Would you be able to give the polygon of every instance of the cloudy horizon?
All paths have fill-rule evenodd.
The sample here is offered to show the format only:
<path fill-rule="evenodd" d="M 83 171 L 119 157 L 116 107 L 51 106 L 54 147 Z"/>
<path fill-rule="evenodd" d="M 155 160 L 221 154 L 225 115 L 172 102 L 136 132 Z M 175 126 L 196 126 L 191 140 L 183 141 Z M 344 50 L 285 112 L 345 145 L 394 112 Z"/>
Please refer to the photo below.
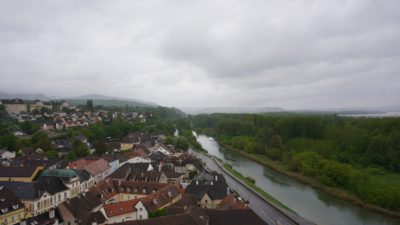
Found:
<path fill-rule="evenodd" d="M 297 0 L 265 1 L 261 0 L 239 1 L 181 1 L 161 1 L 157 0 L 141 1 L 0 1 L 0 92 L 13 93 L 42 93 L 49 96 L 66 97 L 96 94 L 144 100 L 167 106 L 186 107 L 279 107 L 291 109 L 383 106 L 388 105 L 399 105 L 400 87 L 400 4 L 394 0 L 341 0 L 335 1 Z"/>

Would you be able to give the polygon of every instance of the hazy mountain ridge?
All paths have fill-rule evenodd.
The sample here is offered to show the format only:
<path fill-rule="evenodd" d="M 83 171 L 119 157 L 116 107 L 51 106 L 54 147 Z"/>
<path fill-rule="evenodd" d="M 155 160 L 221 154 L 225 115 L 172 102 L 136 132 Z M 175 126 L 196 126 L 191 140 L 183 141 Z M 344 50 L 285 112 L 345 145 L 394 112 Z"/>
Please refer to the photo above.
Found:
<path fill-rule="evenodd" d="M 44 101 L 49 101 L 54 100 L 58 101 L 63 100 L 67 101 L 70 105 L 79 105 L 86 104 L 86 100 L 91 99 L 93 100 L 94 105 L 113 106 L 127 106 L 125 105 L 136 107 L 136 106 L 143 107 L 157 107 L 157 104 L 136 99 L 107 96 L 97 94 L 83 95 L 85 96 L 69 97 L 64 98 L 56 97 L 49 97 L 44 94 L 40 93 L 21 93 L 11 94 L 0 92 L 0 99 L 10 99 L 19 98 L 25 100 L 34 100 L 38 99 Z"/>

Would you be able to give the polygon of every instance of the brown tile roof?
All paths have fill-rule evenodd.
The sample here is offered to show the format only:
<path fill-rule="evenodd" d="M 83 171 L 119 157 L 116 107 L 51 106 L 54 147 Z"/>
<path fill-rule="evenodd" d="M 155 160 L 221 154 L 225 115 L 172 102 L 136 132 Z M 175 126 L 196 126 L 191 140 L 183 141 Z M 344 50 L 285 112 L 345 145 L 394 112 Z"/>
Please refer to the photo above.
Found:
<path fill-rule="evenodd" d="M 195 197 L 189 194 L 184 194 L 181 199 L 175 203 L 167 207 L 166 208 L 168 212 L 168 215 L 173 215 L 185 213 L 188 209 L 195 207 L 197 207 L 198 203 L 198 202 Z"/>
<path fill-rule="evenodd" d="M 84 167 L 89 164 L 93 162 L 94 161 L 96 160 L 94 159 L 88 159 L 82 158 L 68 164 L 68 166 L 70 169 L 83 170 Z"/>
<path fill-rule="evenodd" d="M 240 200 L 236 198 L 234 194 L 229 194 L 231 195 L 228 195 L 219 203 L 218 208 L 221 209 L 243 209 L 248 208 L 248 205 Z"/>
<path fill-rule="evenodd" d="M 112 217 L 121 215 L 129 213 L 136 211 L 135 205 L 142 199 L 140 198 L 138 199 L 134 199 L 126 201 L 119 202 L 106 205 L 103 206 L 105 212 L 107 216 L 108 217 Z"/>
<path fill-rule="evenodd" d="M 163 207 L 169 203 L 174 199 L 178 197 L 182 194 L 183 190 L 182 190 L 178 187 L 177 186 L 172 184 L 168 184 L 167 186 L 154 193 L 151 194 L 144 198 L 142 201 L 144 205 L 149 212 L 153 212 L 158 209 Z"/>

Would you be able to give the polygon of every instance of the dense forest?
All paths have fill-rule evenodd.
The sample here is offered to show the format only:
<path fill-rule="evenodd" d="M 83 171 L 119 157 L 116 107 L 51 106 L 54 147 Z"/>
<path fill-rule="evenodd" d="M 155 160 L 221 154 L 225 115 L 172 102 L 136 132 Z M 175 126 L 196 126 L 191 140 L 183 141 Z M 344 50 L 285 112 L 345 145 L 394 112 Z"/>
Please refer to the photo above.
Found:
<path fill-rule="evenodd" d="M 245 154 L 258 156 L 284 165 L 285 170 L 308 177 L 325 186 L 341 189 L 356 196 L 365 202 L 374 204 L 393 211 L 400 212 L 400 118 L 349 118 L 330 115 L 269 114 L 215 114 L 211 115 L 198 115 L 191 118 L 194 129 L 217 138 L 222 145 L 236 149 Z"/>

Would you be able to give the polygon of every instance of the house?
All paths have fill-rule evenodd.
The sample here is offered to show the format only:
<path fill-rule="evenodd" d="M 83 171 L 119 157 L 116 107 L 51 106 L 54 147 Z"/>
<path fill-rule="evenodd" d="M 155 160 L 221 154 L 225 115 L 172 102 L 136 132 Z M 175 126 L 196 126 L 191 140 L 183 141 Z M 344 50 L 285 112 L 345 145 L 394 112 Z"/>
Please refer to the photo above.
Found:
<path fill-rule="evenodd" d="M 186 189 L 186 192 L 196 197 L 199 202 L 199 206 L 205 208 L 217 208 L 223 199 L 228 195 L 229 191 L 228 186 L 223 175 L 219 174 L 214 174 L 202 173 L 194 178 L 193 180 Z"/>
<path fill-rule="evenodd" d="M 123 151 L 127 150 L 132 149 L 135 144 L 140 144 L 141 140 L 142 133 L 138 132 L 134 132 L 136 133 L 130 133 L 124 137 L 120 144 L 120 150 Z"/>
<path fill-rule="evenodd" d="M 147 219 L 149 212 L 153 212 L 157 210 L 168 206 L 180 200 L 181 196 L 181 192 L 179 188 L 175 185 L 168 184 L 160 189 L 155 189 L 151 192 L 147 192 L 143 193 L 143 197 L 126 200 L 120 200 L 104 205 L 103 210 L 107 217 L 108 223 L 125 222 L 123 221 L 136 220 Z M 120 188 L 121 194 L 124 189 Z M 149 184 L 143 183 L 140 185 L 147 185 Z M 143 186 L 143 190 L 146 190 Z M 133 185 L 127 186 L 129 187 Z M 138 183 L 134 184 L 137 185 Z"/>
<path fill-rule="evenodd" d="M 36 110 L 37 111 L 41 111 L 42 109 L 51 110 L 52 110 L 52 106 L 51 103 L 47 102 L 43 102 L 37 99 L 33 101 L 32 100 L 29 104 L 29 107 L 31 112 Z"/>
<path fill-rule="evenodd" d="M 26 210 L 33 216 L 35 216 L 49 211 L 54 208 L 59 204 L 65 201 L 68 197 L 69 189 L 66 187 L 61 179 L 57 177 L 40 177 L 37 181 L 33 182 L 2 181 L 0 181 L 0 186 L 3 186 L 8 189 L 13 191 L 22 202 L 25 206 Z"/>
<path fill-rule="evenodd" d="M 28 182 L 32 182 L 41 170 L 43 170 L 43 167 L 39 166 L 34 166 L 30 167 L 0 167 L 0 181 L 15 181 Z"/>
<path fill-rule="evenodd" d="M 91 174 L 86 171 L 82 170 L 83 171 L 76 171 L 79 177 L 80 181 L 80 193 L 86 192 L 90 188 L 95 184 L 94 178 Z"/>
<path fill-rule="evenodd" d="M 160 178 L 158 182 L 163 183 L 169 183 L 178 185 L 180 184 L 180 180 L 182 176 L 181 174 L 171 171 L 162 171 L 161 174 Z"/>
<path fill-rule="evenodd" d="M 62 139 L 57 139 L 53 141 L 53 143 L 56 147 L 56 149 L 59 154 L 59 156 L 68 154 L 72 149 L 72 141 L 69 139 L 66 138 Z"/>
<path fill-rule="evenodd" d="M 70 169 L 74 169 L 80 171 L 84 170 L 94 177 L 94 182 L 96 183 L 104 179 L 108 176 L 110 175 L 111 167 L 109 163 L 105 160 L 101 158 L 83 158 L 70 163 L 69 162 L 68 168 Z"/>
<path fill-rule="evenodd" d="M 58 209 L 63 219 L 64 224 L 68 224 L 89 225 L 96 224 L 100 225 L 106 223 L 106 219 L 103 214 L 100 210 L 102 208 L 103 204 L 98 196 L 94 195 L 93 193 L 87 192 L 88 193 L 83 193 L 74 198 L 68 200 L 58 206 Z"/>
<path fill-rule="evenodd" d="M 40 176 L 43 177 L 57 177 L 61 179 L 64 183 L 66 187 L 68 187 L 69 191 L 68 198 L 72 198 L 76 196 L 80 193 L 81 193 L 80 183 L 80 179 L 76 171 L 75 170 L 63 169 L 50 169 L 42 172 Z"/>
<path fill-rule="evenodd" d="M 196 158 L 192 156 L 184 154 L 180 157 L 176 158 L 177 157 L 172 158 L 172 164 L 173 162 L 175 172 L 178 173 L 184 174 L 184 177 L 187 178 L 189 177 L 189 173 L 194 172 L 199 172 L 202 168 L 201 162 Z"/>
<path fill-rule="evenodd" d="M 141 182 L 106 179 L 89 189 L 89 191 L 97 196 L 106 204 L 129 200 L 134 199 L 145 197 L 150 193 L 155 192 L 169 184 L 153 183 Z"/>
<path fill-rule="evenodd" d="M 111 166 L 110 170 L 110 174 L 117 170 L 120 166 L 120 163 L 118 158 L 110 155 L 103 155 L 102 158 L 107 161 L 110 165 Z"/>
<path fill-rule="evenodd" d="M 84 166 L 83 170 L 87 171 L 90 174 L 94 177 L 94 182 L 96 183 L 104 179 L 108 176 L 110 175 L 111 167 L 109 163 L 105 160 L 104 159 L 100 159 L 93 162 L 88 164 L 89 165 Z"/>
<path fill-rule="evenodd" d="M 223 210 L 230 209 L 243 209 L 248 208 L 248 203 L 244 202 L 239 198 L 238 198 L 233 194 L 229 194 L 219 203 L 217 208 L 220 209 L 225 209 Z"/>
<path fill-rule="evenodd" d="M 11 113 L 18 114 L 19 114 L 23 112 L 28 112 L 28 108 L 26 102 L 25 104 L 24 100 L 16 98 L 17 99 L 6 100 L 8 99 L 2 100 L 0 101 L 2 105 L 4 105 L 6 110 L 8 114 L 13 114 Z"/>
<path fill-rule="evenodd" d="M 126 163 L 151 163 L 151 160 L 150 159 L 139 156 L 135 156 L 135 157 L 128 159 Z"/>
<path fill-rule="evenodd" d="M 0 159 L 11 159 L 15 158 L 15 154 L 16 156 L 15 152 L 11 152 L 7 150 L 3 149 L 1 150 L 0 151 Z"/>
<path fill-rule="evenodd" d="M 166 155 L 170 155 L 172 153 L 168 150 L 167 149 L 167 148 L 163 146 L 159 146 L 157 150 L 156 151 L 160 152 Z"/>
<path fill-rule="evenodd" d="M 148 213 L 146 209 L 141 200 L 142 199 L 133 199 L 131 200 L 123 201 L 121 202 L 104 205 L 103 210 L 104 214 L 106 215 L 107 221 L 109 224 L 128 221 L 137 220 L 147 219 L 148 217 Z"/>
<path fill-rule="evenodd" d="M 57 225 L 62 224 L 61 221 L 62 221 L 61 218 L 59 211 L 56 209 L 50 209 L 48 212 L 44 213 L 31 217 L 26 218 L 25 220 L 20 223 L 20 225 L 26 224 L 27 225 Z"/>
<path fill-rule="evenodd" d="M 16 224 L 20 222 L 25 219 L 25 207 L 18 197 L 11 190 L 7 189 L 4 188 L 4 186 L 0 186 L 0 224 L 9 224 L 11 225 Z"/>
<path fill-rule="evenodd" d="M 209 209 L 189 208 L 185 213 L 154 218 L 143 220 L 139 220 L 117 223 L 117 225 L 156 225 L 160 224 L 177 225 L 250 225 L 269 225 L 265 222 L 256 214 L 249 208 L 243 209 L 223 210 Z"/>
<path fill-rule="evenodd" d="M 187 213 L 175 215 L 171 215 L 159 217 L 143 220 L 137 220 L 125 222 L 115 223 L 118 225 L 157 225 L 161 224 L 170 225 L 209 225 L 209 221 L 208 216 L 204 214 L 204 213 L 197 209 L 191 209 L 186 212 Z M 225 224 L 223 225 L 227 225 L 229 224 Z"/>

